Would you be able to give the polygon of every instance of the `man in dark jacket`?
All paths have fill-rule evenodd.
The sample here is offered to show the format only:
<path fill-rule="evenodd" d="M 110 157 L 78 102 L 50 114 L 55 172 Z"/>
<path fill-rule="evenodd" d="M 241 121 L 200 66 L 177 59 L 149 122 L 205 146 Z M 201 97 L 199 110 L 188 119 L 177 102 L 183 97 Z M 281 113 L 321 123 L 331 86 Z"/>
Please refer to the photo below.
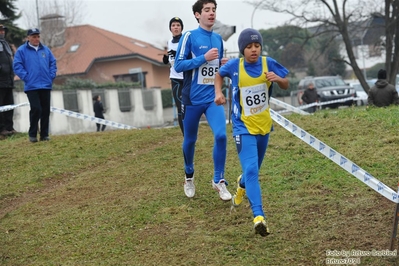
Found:
<path fill-rule="evenodd" d="M 368 105 L 372 106 L 383 107 L 388 106 L 393 104 L 398 105 L 399 105 L 399 98 L 398 93 L 393 85 L 389 84 L 387 80 L 386 81 L 387 75 L 387 74 L 385 70 L 384 69 L 380 69 L 378 73 L 378 79 L 375 84 L 370 90 L 368 96 Z"/>
<path fill-rule="evenodd" d="M 0 106 L 10 105 L 14 104 L 13 90 L 14 84 L 13 58 L 13 52 L 10 46 L 5 39 L 5 36 L 7 32 L 7 27 L 1 24 L 0 25 Z M 8 136 L 16 132 L 13 126 L 13 117 L 14 111 L 10 110 L 5 112 L 0 112 L 0 137 Z"/>
<path fill-rule="evenodd" d="M 103 105 L 101 101 L 101 96 L 99 95 L 95 95 L 93 98 L 93 108 L 95 115 L 95 117 L 103 119 L 105 119 L 103 113 L 104 113 L 104 109 Z M 105 123 L 104 125 L 103 123 L 102 128 L 100 123 L 96 123 L 97 128 L 97 132 L 99 132 L 101 126 L 101 131 L 104 131 L 106 127 Z"/>
<path fill-rule="evenodd" d="M 309 104 L 318 102 L 318 95 L 313 83 L 309 83 L 308 86 L 308 87 L 304 92 L 301 98 L 304 103 Z M 314 113 L 316 110 L 317 106 L 315 105 L 310 107 L 306 110 L 310 113 Z"/>

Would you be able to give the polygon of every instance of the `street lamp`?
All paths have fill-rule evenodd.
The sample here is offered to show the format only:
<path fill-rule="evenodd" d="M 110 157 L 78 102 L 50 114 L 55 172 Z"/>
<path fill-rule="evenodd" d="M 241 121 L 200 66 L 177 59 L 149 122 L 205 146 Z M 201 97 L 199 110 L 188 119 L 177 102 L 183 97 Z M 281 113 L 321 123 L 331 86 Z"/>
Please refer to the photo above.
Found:
<path fill-rule="evenodd" d="M 37 27 L 40 28 L 39 10 L 38 0 L 36 0 L 36 5 L 37 19 Z"/>
<path fill-rule="evenodd" d="M 363 33 L 361 39 L 362 54 L 363 66 L 363 71 L 365 80 L 367 80 L 367 76 L 365 62 L 365 58 L 364 45 L 363 40 L 367 32 L 367 28 Z"/>
<path fill-rule="evenodd" d="M 262 1 L 261 1 L 257 3 L 254 8 L 251 16 L 251 28 L 253 28 L 253 20 L 254 14 L 257 9 L 262 3 Z"/>

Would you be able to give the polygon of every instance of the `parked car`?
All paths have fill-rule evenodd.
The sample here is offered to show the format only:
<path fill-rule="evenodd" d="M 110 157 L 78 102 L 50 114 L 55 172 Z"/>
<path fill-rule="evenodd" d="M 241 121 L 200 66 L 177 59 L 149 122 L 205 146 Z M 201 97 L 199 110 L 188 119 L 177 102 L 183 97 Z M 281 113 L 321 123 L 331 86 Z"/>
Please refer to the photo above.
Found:
<path fill-rule="evenodd" d="M 356 97 L 362 98 L 361 100 L 357 100 L 356 103 L 359 106 L 363 105 L 367 105 L 368 101 L 368 95 L 364 89 L 361 85 L 359 81 L 355 82 L 352 82 L 348 84 L 354 88 L 356 93 Z M 367 80 L 367 82 L 369 86 L 369 88 L 373 87 L 375 85 L 375 81 L 373 80 Z"/>
<path fill-rule="evenodd" d="M 396 74 L 396 78 L 395 85 L 396 89 L 398 92 L 399 94 L 399 73 L 397 76 Z"/>
<path fill-rule="evenodd" d="M 318 77 L 306 77 L 299 82 L 298 86 L 298 90 L 303 92 L 307 87 L 309 83 L 313 83 L 318 93 L 320 102 L 325 102 L 353 97 L 357 96 L 355 95 L 355 89 L 348 84 L 339 76 L 322 76 Z M 349 99 L 345 101 L 323 105 L 321 105 L 321 109 L 328 108 L 337 108 L 340 106 L 350 106 L 354 103 L 353 99 Z M 298 92 L 298 97 L 302 94 Z"/>
<path fill-rule="evenodd" d="M 359 106 L 363 105 L 367 105 L 368 95 L 363 88 L 360 83 L 356 83 L 358 84 L 351 84 L 351 86 L 355 89 L 356 93 L 356 97 L 361 98 L 362 98 L 361 100 L 357 100 L 356 103 Z"/>

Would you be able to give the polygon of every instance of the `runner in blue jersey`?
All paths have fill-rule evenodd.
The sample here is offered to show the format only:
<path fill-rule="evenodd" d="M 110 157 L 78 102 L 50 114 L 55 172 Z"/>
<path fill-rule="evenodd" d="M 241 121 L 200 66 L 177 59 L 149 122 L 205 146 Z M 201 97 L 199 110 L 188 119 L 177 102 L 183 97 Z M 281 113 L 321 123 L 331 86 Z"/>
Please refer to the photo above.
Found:
<path fill-rule="evenodd" d="M 184 73 L 184 78 L 182 96 L 182 113 L 184 129 L 183 149 L 185 173 L 184 191 L 187 197 L 191 198 L 195 196 L 194 173 L 194 160 L 195 146 L 198 134 L 199 124 L 201 117 L 204 113 L 214 136 L 213 156 L 214 168 L 214 175 L 212 181 L 212 187 L 217 191 L 222 200 L 231 200 L 231 195 L 226 187 L 227 183 L 224 176 L 227 149 L 226 122 L 223 105 L 216 105 L 215 100 L 214 78 L 221 64 L 228 60 L 223 58 L 223 42 L 221 36 L 213 32 L 212 28 L 216 20 L 216 9 L 217 5 L 215 0 L 198 0 L 193 6 L 193 13 L 199 24 L 197 29 L 186 32 L 179 41 L 175 63 L 175 71 Z"/>
<path fill-rule="evenodd" d="M 223 78 L 226 77 L 230 78 L 232 83 L 232 107 L 233 135 L 242 169 L 242 175 L 239 176 L 237 181 L 238 185 L 236 193 L 232 198 L 233 207 L 241 204 L 246 192 L 253 213 L 255 233 L 265 236 L 269 234 L 269 230 L 266 221 L 266 216 L 263 210 L 262 203 L 261 190 L 259 182 L 259 171 L 267 149 L 269 139 L 269 135 L 273 128 L 270 113 L 269 99 L 270 99 L 273 83 L 277 83 L 281 89 L 287 89 L 289 84 L 287 78 L 288 70 L 272 58 L 261 56 L 263 41 L 261 34 L 257 31 L 253 29 L 245 29 L 240 35 L 238 40 L 239 50 L 244 56 L 243 58 L 230 59 L 225 65 L 221 67 L 215 78 L 215 87 L 216 93 L 215 102 L 220 105 L 227 103 L 222 91 Z"/>

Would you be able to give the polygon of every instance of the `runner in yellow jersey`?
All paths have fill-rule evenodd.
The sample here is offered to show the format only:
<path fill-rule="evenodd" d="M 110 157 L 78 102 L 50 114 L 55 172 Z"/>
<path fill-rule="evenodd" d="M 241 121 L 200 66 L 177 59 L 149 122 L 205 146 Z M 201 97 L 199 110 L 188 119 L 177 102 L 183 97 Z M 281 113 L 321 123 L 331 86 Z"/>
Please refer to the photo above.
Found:
<path fill-rule="evenodd" d="M 263 210 L 262 201 L 261 190 L 259 182 L 259 171 L 268 146 L 269 134 L 273 128 L 269 102 L 273 83 L 277 83 L 281 89 L 287 89 L 289 84 L 287 77 L 288 70 L 272 58 L 261 56 L 263 41 L 261 34 L 257 31 L 253 29 L 246 29 L 241 32 L 238 41 L 239 50 L 243 54 L 243 58 L 230 59 L 226 64 L 221 67 L 215 77 L 215 101 L 217 105 L 225 104 L 226 100 L 222 92 L 223 77 L 231 78 L 232 84 L 232 108 L 233 136 L 236 142 L 236 146 L 242 169 L 242 174 L 238 179 L 238 187 L 236 193 L 232 198 L 232 204 L 236 206 L 240 205 L 246 192 L 254 217 L 254 225 L 255 233 L 265 236 L 269 234 L 269 230 L 266 223 L 266 216 Z"/>

